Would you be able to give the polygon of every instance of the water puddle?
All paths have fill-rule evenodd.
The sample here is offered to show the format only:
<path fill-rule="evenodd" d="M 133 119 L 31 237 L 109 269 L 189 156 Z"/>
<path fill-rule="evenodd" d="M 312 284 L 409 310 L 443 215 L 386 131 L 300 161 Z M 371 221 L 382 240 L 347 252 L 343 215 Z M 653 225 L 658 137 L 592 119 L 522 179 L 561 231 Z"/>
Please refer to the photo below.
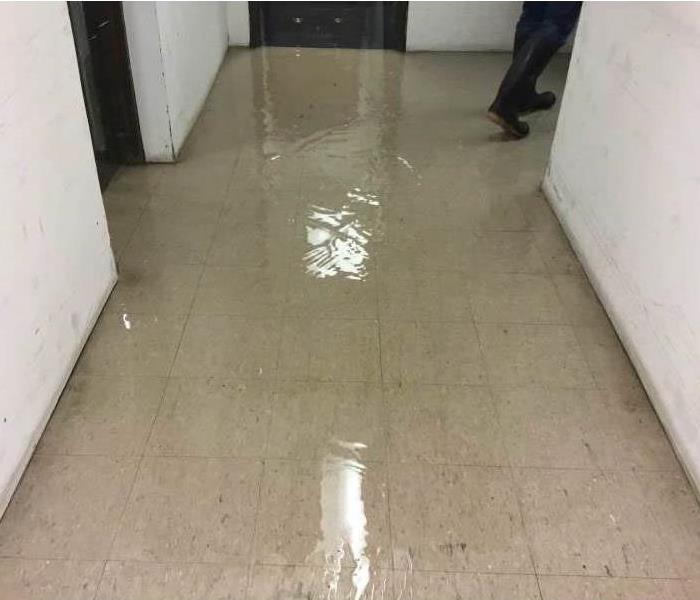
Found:
<path fill-rule="evenodd" d="M 360 452 L 366 448 L 365 444 L 338 441 L 333 442 L 334 449 L 326 455 L 321 464 L 322 473 L 320 494 L 321 516 L 320 528 L 322 536 L 315 551 L 322 554 L 324 561 L 324 586 L 327 600 L 383 600 L 387 580 L 372 581 L 371 561 L 367 551 L 368 525 L 363 496 L 363 482 L 367 467 L 360 461 Z M 343 566 L 352 568 L 349 583 L 343 575 Z"/>
<path fill-rule="evenodd" d="M 337 209 L 316 205 L 309 205 L 306 215 L 306 240 L 309 247 L 303 258 L 307 275 L 317 278 L 340 277 L 351 280 L 362 281 L 368 276 L 368 267 L 370 256 L 370 243 L 375 234 L 375 228 L 372 224 L 377 222 L 376 210 L 381 206 L 378 195 L 355 187 L 346 192 L 346 201 Z"/>

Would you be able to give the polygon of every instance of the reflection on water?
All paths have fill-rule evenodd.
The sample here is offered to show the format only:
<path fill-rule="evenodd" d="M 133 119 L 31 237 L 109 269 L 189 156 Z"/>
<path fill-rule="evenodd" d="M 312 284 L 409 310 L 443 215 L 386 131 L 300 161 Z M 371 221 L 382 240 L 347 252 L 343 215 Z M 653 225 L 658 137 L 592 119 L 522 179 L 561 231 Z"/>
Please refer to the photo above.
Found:
<path fill-rule="evenodd" d="M 369 256 L 366 246 L 372 234 L 362 225 L 355 212 L 344 209 L 336 211 L 312 205 L 307 214 L 306 237 L 310 248 L 304 256 L 307 274 L 320 278 L 342 275 L 348 279 L 363 280 L 367 274 L 366 262 Z"/>
<path fill-rule="evenodd" d="M 317 278 L 340 276 L 353 280 L 363 280 L 367 275 L 367 263 L 369 258 L 368 243 L 373 236 L 372 228 L 367 224 L 375 220 L 370 217 L 367 221 L 361 213 L 366 213 L 365 207 L 379 207 L 380 203 L 376 194 L 365 192 L 356 186 L 346 193 L 349 202 L 342 204 L 341 209 L 335 210 L 312 204 L 307 211 L 306 238 L 310 248 L 303 257 L 307 274 Z"/>
<path fill-rule="evenodd" d="M 366 448 L 365 444 L 337 441 L 334 445 L 334 449 L 326 455 L 321 464 L 322 474 L 320 498 L 321 510 L 321 539 L 316 550 L 323 554 L 325 567 L 324 572 L 326 595 L 327 600 L 351 599 L 356 600 L 381 600 L 384 596 L 386 581 L 371 583 L 370 559 L 366 554 L 368 530 L 368 525 L 363 497 L 363 482 L 366 466 L 360 462 L 359 451 Z M 341 580 L 342 568 L 346 555 L 353 567 L 349 589 L 343 591 Z M 352 457 L 342 455 L 351 453 Z"/>
<path fill-rule="evenodd" d="M 308 198 L 306 204 L 297 207 L 304 219 L 305 245 L 299 257 L 306 274 L 315 279 L 337 278 L 359 282 L 368 279 L 373 261 L 373 245 L 384 236 L 382 209 L 389 195 L 387 181 L 392 169 L 407 169 L 417 177 L 410 163 L 397 161 L 392 141 L 394 113 L 385 110 L 394 104 L 400 81 L 399 75 L 386 67 L 399 59 L 382 54 L 351 54 L 333 51 L 296 51 L 305 53 L 303 69 L 289 53 L 265 48 L 255 54 L 261 77 L 254 77 L 256 88 L 257 156 L 265 158 L 258 178 L 264 186 L 281 187 L 277 178 L 286 177 L 301 182 L 296 198 Z M 363 487 L 367 469 L 359 454 L 366 448 L 363 444 L 334 441 L 331 449 L 321 463 L 322 476 L 320 488 L 320 541 L 307 561 L 313 565 L 323 556 L 323 596 L 329 600 L 384 600 L 389 575 L 376 575 L 376 554 L 367 549 L 370 524 L 367 519 Z M 306 181 L 320 184 L 303 188 Z M 315 580 L 312 589 L 316 590 L 321 582 Z"/>
<path fill-rule="evenodd" d="M 320 279 L 339 278 L 359 282 L 368 278 L 373 263 L 373 247 L 383 235 L 382 205 L 391 169 L 406 168 L 417 178 L 412 165 L 404 157 L 400 165 L 393 147 L 394 125 L 397 113 L 386 108 L 394 107 L 400 84 L 400 71 L 393 70 L 400 60 L 392 55 L 303 50 L 305 61 L 303 67 L 287 52 L 265 49 L 254 55 L 260 76 L 254 79 L 258 86 L 255 100 L 258 131 L 259 155 L 266 158 L 260 180 L 273 181 L 282 162 L 290 169 L 297 164 L 302 174 L 300 179 L 318 182 L 334 192 L 317 198 L 318 188 L 307 191 L 309 203 L 301 208 L 306 222 L 303 231 L 307 244 L 300 256 L 302 268 L 311 277 Z M 315 91 L 312 98 L 308 92 L 311 87 Z"/>

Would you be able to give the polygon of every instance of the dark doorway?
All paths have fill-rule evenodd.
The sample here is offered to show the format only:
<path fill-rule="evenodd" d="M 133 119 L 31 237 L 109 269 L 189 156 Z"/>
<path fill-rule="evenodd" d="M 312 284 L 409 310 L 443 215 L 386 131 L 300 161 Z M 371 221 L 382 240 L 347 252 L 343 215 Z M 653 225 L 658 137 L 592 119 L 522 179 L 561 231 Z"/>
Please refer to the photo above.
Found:
<path fill-rule="evenodd" d="M 250 2 L 251 46 L 265 45 L 272 46 L 364 48 L 405 50 L 407 13 L 408 2 Z"/>
<path fill-rule="evenodd" d="M 104 189 L 119 165 L 143 162 L 144 156 L 138 120 L 121 2 L 68 2 L 81 80 L 100 184 Z"/>

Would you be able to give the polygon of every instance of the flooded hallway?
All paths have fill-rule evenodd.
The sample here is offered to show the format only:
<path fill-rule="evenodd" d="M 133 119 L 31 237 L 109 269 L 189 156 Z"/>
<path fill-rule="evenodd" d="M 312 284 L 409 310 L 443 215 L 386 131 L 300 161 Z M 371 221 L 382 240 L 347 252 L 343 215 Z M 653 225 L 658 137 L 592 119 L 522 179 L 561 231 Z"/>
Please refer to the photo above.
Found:
<path fill-rule="evenodd" d="M 564 153 L 570 120 L 557 120 L 565 84 L 580 92 L 566 53 L 555 57 L 538 84 L 557 95 L 556 108 L 527 116 L 531 134 L 524 140 L 509 139 L 484 114 L 510 62 L 509 53 L 417 52 L 337 48 L 262 47 L 227 51 L 205 103 L 174 164 L 121 165 L 104 190 L 104 212 L 118 278 L 99 315 L 0 521 L 0 600 L 700 600 L 700 511 L 683 445 L 667 433 L 673 415 L 646 395 L 663 391 L 638 374 L 626 350 L 629 330 L 614 327 L 598 296 L 568 238 L 577 238 L 554 211 L 551 189 L 569 199 L 551 142 Z M 63 314 L 69 338 L 85 325 L 66 303 Z M 55 271 L 79 296 L 89 294 L 65 265 Z M 576 172 L 598 186 L 604 178 L 581 161 Z M 71 218 L 105 224 L 66 205 Z M 607 289 L 597 270 L 590 280 Z M 80 253 L 95 252 L 86 239 Z M 565 96 L 562 113 L 575 105 Z"/>
<path fill-rule="evenodd" d="M 267 48 L 229 53 L 178 165 L 123 168 L 105 193 L 105 208 L 120 276 L 0 526 L 0 588 L 12 590 L 6 598 L 265 600 L 303 598 L 550 600 L 596 598 L 691 600 L 700 552 L 698 507 L 661 427 L 610 324 L 539 187 L 557 115 L 540 115 L 528 144 L 506 142 L 480 114 L 506 63 L 501 55 L 412 55 L 366 51 Z M 547 74 L 547 83 L 561 91 L 567 62 L 562 57 Z"/>

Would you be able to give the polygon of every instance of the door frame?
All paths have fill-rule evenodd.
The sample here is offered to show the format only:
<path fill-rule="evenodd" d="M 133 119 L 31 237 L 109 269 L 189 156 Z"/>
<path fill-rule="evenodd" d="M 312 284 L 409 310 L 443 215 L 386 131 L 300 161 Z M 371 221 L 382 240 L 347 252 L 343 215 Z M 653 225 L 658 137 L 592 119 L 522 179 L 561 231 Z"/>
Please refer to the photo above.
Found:
<path fill-rule="evenodd" d="M 145 159 L 131 68 L 122 2 L 100 2 L 101 8 L 106 11 L 112 26 L 104 39 L 99 39 L 99 51 L 95 52 L 90 38 L 79 43 L 75 20 L 82 17 L 87 25 L 85 8 L 96 9 L 96 2 L 71 2 L 67 2 L 76 49 L 82 89 L 89 121 L 91 117 L 87 109 L 88 86 L 85 78 L 90 78 L 100 106 L 100 121 L 105 134 L 107 150 L 103 153 L 95 154 L 101 185 L 105 186 L 119 165 L 144 163 Z M 81 53 L 87 41 L 90 60 L 82 61 Z M 91 126 L 91 137 L 94 136 Z"/>
<path fill-rule="evenodd" d="M 406 45 L 408 10 L 409 1 L 398 1 L 394 2 L 381 2 L 384 16 L 384 48 L 396 50 L 402 52 L 406 52 Z M 248 5 L 249 9 L 250 43 L 251 48 L 262 46 L 264 41 L 263 12 L 263 5 L 275 4 L 271 2 L 250 1 Z M 389 18 L 393 14 L 395 19 Z"/>

